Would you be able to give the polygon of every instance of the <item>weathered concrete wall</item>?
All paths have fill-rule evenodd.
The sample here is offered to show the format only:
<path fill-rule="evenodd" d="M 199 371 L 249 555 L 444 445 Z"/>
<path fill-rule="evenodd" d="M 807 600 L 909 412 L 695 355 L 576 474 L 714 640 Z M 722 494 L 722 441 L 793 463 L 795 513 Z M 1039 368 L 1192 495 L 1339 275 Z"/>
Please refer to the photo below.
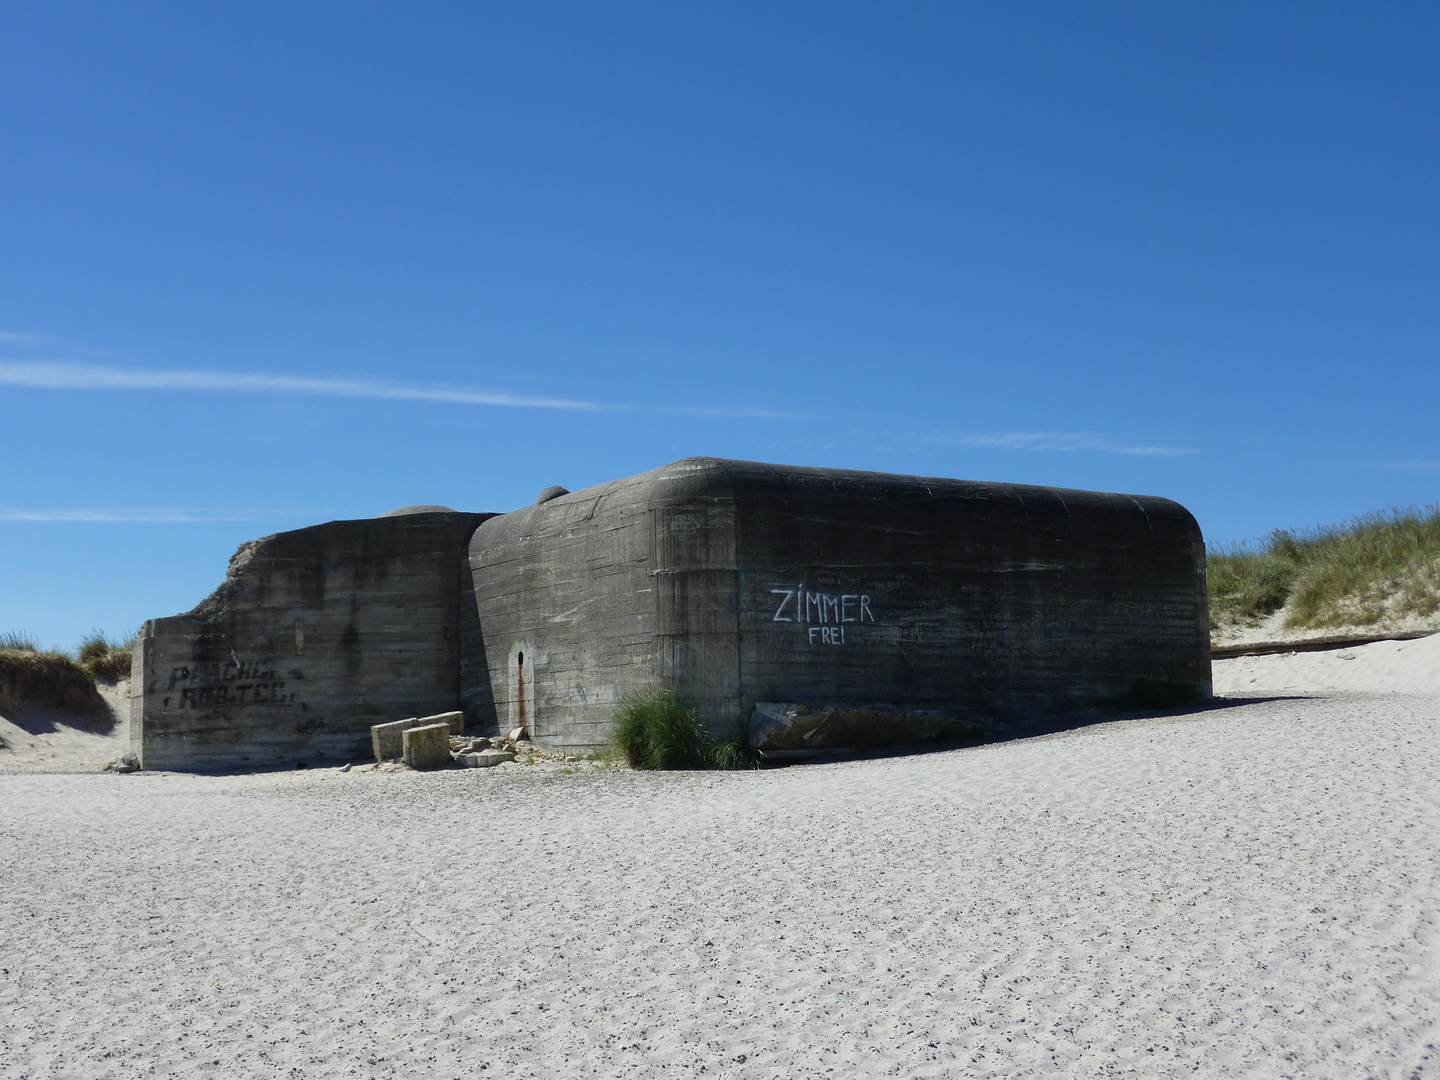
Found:
<path fill-rule="evenodd" d="M 800 672 L 806 700 L 876 701 L 957 707 L 998 716 L 1032 715 L 1098 703 L 1210 696 L 1209 638 L 1203 537 L 1185 508 L 1165 499 L 1057 489 L 812 470 L 774 471 L 739 465 L 696 485 L 736 501 L 741 686 L 755 700 L 787 700 Z"/>
<path fill-rule="evenodd" d="M 537 741 L 554 746 L 596 747 L 604 743 L 618 694 L 652 684 L 659 674 L 654 647 L 654 510 L 644 478 L 633 478 L 559 497 L 497 518 L 477 529 L 470 545 L 472 579 L 487 666 L 473 669 L 462 688 L 462 696 L 492 695 L 500 731 L 526 726 Z"/>
<path fill-rule="evenodd" d="M 1000 720 L 1095 704 L 1179 700 L 1210 695 L 1204 543 L 1193 517 L 1168 499 L 689 458 L 646 474 L 568 495 L 483 523 L 470 542 L 470 563 L 497 714 L 502 724 L 526 721 L 540 744 L 577 751 L 603 744 L 617 695 L 653 682 L 676 691 L 719 733 L 744 729 L 756 701 L 949 708 L 963 715 Z"/>
<path fill-rule="evenodd" d="M 190 614 L 147 622 L 137 645 L 132 684 L 132 748 L 147 769 L 293 765 L 298 762 L 369 757 L 371 724 L 460 709 L 460 655 L 483 658 L 465 564 L 466 544 L 475 527 L 491 515 L 421 509 L 376 519 L 334 522 L 272 536 L 241 546 L 224 584 Z M 482 694 L 469 719 L 483 727 L 495 723 Z"/>

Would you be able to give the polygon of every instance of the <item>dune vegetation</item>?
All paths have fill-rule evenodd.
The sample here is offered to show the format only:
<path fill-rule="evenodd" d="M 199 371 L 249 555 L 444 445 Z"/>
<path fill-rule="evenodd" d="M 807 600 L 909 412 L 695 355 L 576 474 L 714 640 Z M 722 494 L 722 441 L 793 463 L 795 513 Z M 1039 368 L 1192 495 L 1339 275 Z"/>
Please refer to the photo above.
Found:
<path fill-rule="evenodd" d="M 1255 625 L 1263 618 L 1284 608 L 1284 628 L 1293 629 L 1370 626 L 1397 619 L 1434 616 L 1440 608 L 1440 505 L 1419 510 L 1407 508 L 1369 514 L 1341 525 L 1299 531 L 1275 530 L 1264 543 L 1212 550 L 1207 557 L 1211 629 Z"/>
<path fill-rule="evenodd" d="M 32 635 L 12 632 L 0 633 L 0 703 L 11 708 L 39 705 L 51 708 L 83 712 L 95 709 L 100 703 L 96 687 L 97 679 L 113 682 L 129 676 L 132 639 L 119 643 L 109 642 L 102 633 L 95 631 L 85 637 L 75 655 L 58 647 L 42 649 Z"/>
<path fill-rule="evenodd" d="M 132 653 L 135 641 L 135 634 L 120 643 L 110 642 L 102 632 L 95 630 L 83 638 L 77 651 L 77 664 L 98 678 L 114 681 L 130 677 Z"/>

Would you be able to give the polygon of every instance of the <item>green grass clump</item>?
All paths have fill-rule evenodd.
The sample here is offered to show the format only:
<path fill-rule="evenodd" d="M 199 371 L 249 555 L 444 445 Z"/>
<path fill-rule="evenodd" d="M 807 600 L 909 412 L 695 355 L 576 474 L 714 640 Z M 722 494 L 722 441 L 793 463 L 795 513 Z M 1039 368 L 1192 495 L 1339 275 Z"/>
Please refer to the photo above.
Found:
<path fill-rule="evenodd" d="M 613 739 L 617 749 L 634 768 L 652 770 L 699 769 L 705 766 L 706 734 L 696 715 L 686 707 L 672 691 L 655 690 L 627 695 L 617 709 Z"/>
<path fill-rule="evenodd" d="M 1434 615 L 1440 608 L 1440 506 L 1421 510 L 1411 508 L 1372 513 L 1343 525 L 1299 531 L 1276 530 L 1260 548 L 1243 545 L 1210 552 L 1207 561 L 1212 629 L 1229 624 L 1248 624 L 1285 606 L 1287 628 L 1316 628 L 1372 625 L 1387 619 Z"/>
<path fill-rule="evenodd" d="M 709 768 L 728 771 L 757 768 L 759 764 L 759 753 L 741 736 L 737 735 L 708 745 Z"/>
<path fill-rule="evenodd" d="M 129 677 L 131 670 L 131 659 L 135 636 L 131 635 L 125 642 L 111 643 L 101 631 L 95 630 L 83 638 L 78 650 L 79 665 L 96 677 L 114 681 Z"/>
<path fill-rule="evenodd" d="M 698 717 L 672 691 L 653 689 L 629 694 L 622 698 L 616 712 L 612 741 L 613 750 L 638 770 L 742 769 L 755 767 L 758 757 L 739 735 L 719 742 L 710 740 Z"/>

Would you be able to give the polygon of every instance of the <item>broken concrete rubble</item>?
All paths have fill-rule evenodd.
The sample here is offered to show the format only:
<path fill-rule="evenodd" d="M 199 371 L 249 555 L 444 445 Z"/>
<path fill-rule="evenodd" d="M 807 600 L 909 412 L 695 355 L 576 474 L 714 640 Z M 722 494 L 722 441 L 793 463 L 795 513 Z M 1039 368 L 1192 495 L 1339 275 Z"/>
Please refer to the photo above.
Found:
<path fill-rule="evenodd" d="M 404 732 L 410 729 L 423 726 L 442 725 L 446 727 L 448 736 L 457 736 L 463 734 L 463 712 L 454 711 L 427 717 L 411 718 L 371 726 L 372 750 L 377 761 L 400 759 L 403 751 L 402 741 Z"/>

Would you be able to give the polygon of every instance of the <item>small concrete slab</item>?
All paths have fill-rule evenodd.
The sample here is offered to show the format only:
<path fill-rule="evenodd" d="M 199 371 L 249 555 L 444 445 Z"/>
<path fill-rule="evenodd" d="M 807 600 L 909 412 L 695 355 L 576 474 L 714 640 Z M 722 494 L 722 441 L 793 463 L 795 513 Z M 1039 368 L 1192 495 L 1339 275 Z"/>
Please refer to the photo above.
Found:
<path fill-rule="evenodd" d="M 410 728 L 402 732 L 402 761 L 408 766 L 417 770 L 425 770 L 448 766 L 452 761 L 448 744 L 449 728 L 448 724 L 434 724 Z"/>
<path fill-rule="evenodd" d="M 492 767 L 515 760 L 515 753 L 496 749 L 488 749 L 477 752 L 458 755 L 455 759 L 456 763 L 463 767 L 474 768 Z"/>

